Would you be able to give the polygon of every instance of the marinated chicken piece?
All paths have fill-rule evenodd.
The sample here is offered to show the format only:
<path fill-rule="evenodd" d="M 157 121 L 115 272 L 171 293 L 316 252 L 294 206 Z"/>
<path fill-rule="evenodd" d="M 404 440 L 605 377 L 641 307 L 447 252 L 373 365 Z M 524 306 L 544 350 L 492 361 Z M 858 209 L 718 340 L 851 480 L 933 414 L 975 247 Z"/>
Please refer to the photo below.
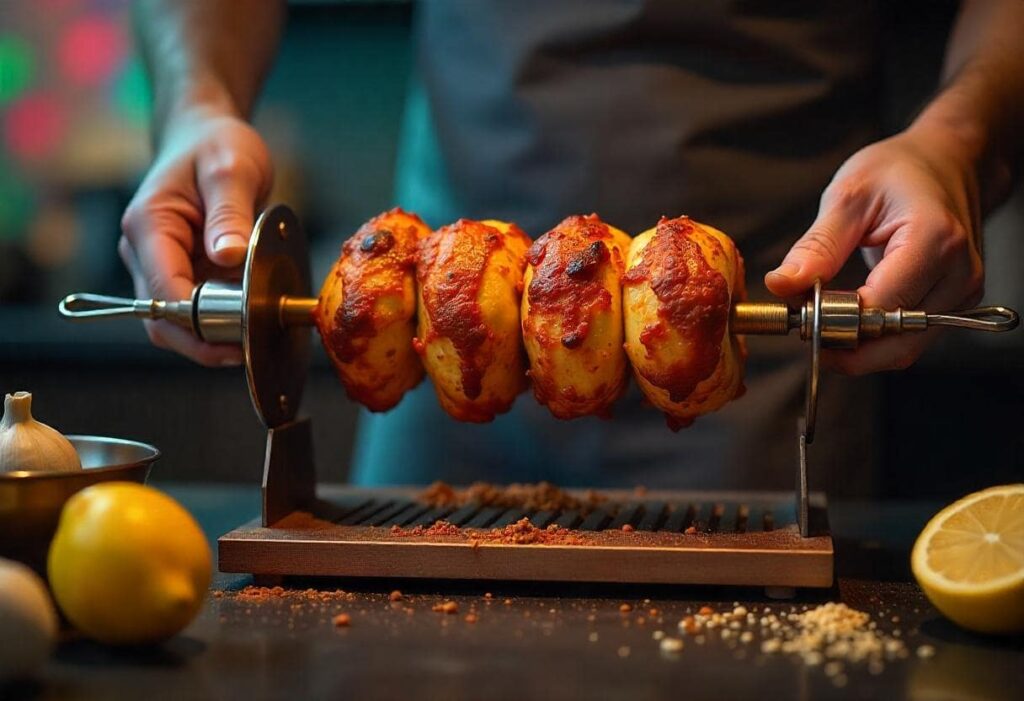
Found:
<path fill-rule="evenodd" d="M 602 222 L 596 214 L 585 216 L 571 216 L 535 241 L 529 252 L 522 304 L 522 333 L 530 364 L 530 374 L 536 399 L 561 420 L 589 415 L 609 416 L 612 403 L 620 396 L 628 381 L 626 356 L 623 347 L 623 328 L 621 282 L 630 241 L 627 234 Z"/>
<path fill-rule="evenodd" d="M 638 235 L 631 244 L 623 284 L 625 344 L 637 380 L 648 400 L 665 413 L 672 430 L 690 425 L 696 417 L 718 409 L 743 393 L 742 373 L 746 353 L 743 339 L 730 334 L 729 321 L 732 302 L 746 299 L 743 260 L 731 239 L 720 231 L 687 218 L 662 219 L 655 228 Z"/>
<path fill-rule="evenodd" d="M 419 241 L 430 233 L 430 229 L 419 217 L 396 208 L 375 217 L 365 224 L 343 245 L 341 255 L 323 284 L 314 316 L 324 346 L 349 397 L 373 411 L 385 411 L 397 405 L 406 391 L 416 386 L 424 376 L 422 364 L 412 345 L 416 323 L 417 302 L 415 284 L 415 268 Z"/>
<path fill-rule="evenodd" d="M 433 382 L 442 407 L 455 419 L 470 422 L 487 422 L 508 410 L 527 384 L 525 357 L 521 341 L 519 311 L 529 238 L 514 224 L 490 220 L 481 222 L 462 219 L 432 233 L 421 243 L 417 274 L 420 313 L 417 337 L 414 343 Z"/>

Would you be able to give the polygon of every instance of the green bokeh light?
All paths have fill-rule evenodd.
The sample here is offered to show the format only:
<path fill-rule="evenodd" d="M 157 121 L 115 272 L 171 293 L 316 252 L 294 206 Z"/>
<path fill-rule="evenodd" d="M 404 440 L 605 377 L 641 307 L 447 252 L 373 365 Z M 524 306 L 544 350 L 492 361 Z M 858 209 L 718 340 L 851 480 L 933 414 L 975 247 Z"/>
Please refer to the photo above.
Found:
<path fill-rule="evenodd" d="M 31 47 L 26 41 L 19 37 L 11 35 L 2 35 L 0 39 L 0 106 L 15 99 L 30 86 L 35 76 L 35 59 Z"/>
<path fill-rule="evenodd" d="M 129 120 L 133 122 L 142 124 L 148 121 L 151 111 L 152 98 L 149 83 L 141 62 L 138 57 L 132 57 L 125 65 L 113 86 L 112 101 L 117 110 Z"/>
<path fill-rule="evenodd" d="M 29 184 L 18 176 L 18 170 L 4 158 L 0 157 L 0 242 L 9 241 L 18 242 L 27 239 L 27 231 L 35 212 L 35 194 Z"/>

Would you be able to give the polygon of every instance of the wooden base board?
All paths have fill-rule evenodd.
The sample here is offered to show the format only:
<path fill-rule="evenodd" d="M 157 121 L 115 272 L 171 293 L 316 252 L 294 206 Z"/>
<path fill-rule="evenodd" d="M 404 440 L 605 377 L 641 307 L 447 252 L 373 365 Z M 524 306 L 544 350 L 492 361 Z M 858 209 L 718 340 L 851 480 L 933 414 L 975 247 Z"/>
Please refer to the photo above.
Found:
<path fill-rule="evenodd" d="M 630 492 L 610 492 L 604 515 L 532 514 L 515 510 L 453 509 L 446 515 L 467 524 L 504 525 L 525 516 L 550 523 L 571 523 L 580 543 L 569 545 L 514 544 L 475 541 L 464 536 L 413 536 L 392 534 L 391 525 L 430 525 L 444 511 L 417 505 L 414 489 L 321 489 L 321 497 L 308 512 L 295 512 L 267 528 L 255 520 L 219 538 L 220 571 L 273 575 L 680 584 L 701 584 L 829 588 L 833 582 L 833 547 L 820 494 L 812 502 L 817 529 L 812 537 L 801 538 L 796 524 L 792 493 L 651 492 L 639 498 Z M 627 533 L 616 523 L 630 513 L 635 529 Z M 691 524 L 699 527 L 696 535 L 681 532 Z M 694 516 L 688 522 L 681 509 Z"/>

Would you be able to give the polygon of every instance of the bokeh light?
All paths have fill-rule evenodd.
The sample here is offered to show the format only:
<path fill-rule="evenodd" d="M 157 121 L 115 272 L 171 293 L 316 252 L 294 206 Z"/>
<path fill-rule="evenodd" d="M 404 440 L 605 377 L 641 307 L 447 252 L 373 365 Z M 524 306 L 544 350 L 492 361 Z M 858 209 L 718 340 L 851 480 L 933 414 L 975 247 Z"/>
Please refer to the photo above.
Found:
<path fill-rule="evenodd" d="M 119 113 L 132 123 L 141 125 L 147 123 L 151 110 L 151 95 L 149 83 L 141 61 L 136 57 L 126 63 L 114 84 L 112 98 L 113 103 Z"/>
<path fill-rule="evenodd" d="M 31 46 L 21 37 L 8 35 L 0 37 L 0 105 L 6 104 L 19 96 L 31 85 L 35 75 L 35 58 Z"/>
<path fill-rule="evenodd" d="M 57 268 L 66 264 L 75 256 L 80 246 L 79 227 L 73 211 L 66 203 L 48 202 L 33 222 L 29 232 L 27 252 L 32 261 L 43 268 Z"/>
<path fill-rule="evenodd" d="M 66 80 L 75 85 L 89 87 L 101 85 L 110 79 L 125 57 L 127 43 L 124 29 L 118 20 L 105 16 L 92 16 L 75 21 L 65 30 L 57 48 L 57 61 L 61 71 Z"/>
<path fill-rule="evenodd" d="M 24 181 L 18 175 L 18 170 L 11 164 L 0 159 L 0 242 L 21 240 L 29 223 L 34 215 L 34 193 Z"/>
<path fill-rule="evenodd" d="M 39 92 L 25 95 L 10 105 L 5 116 L 4 127 L 4 142 L 9 152 L 25 160 L 39 160 L 52 154 L 60 144 L 67 128 L 67 113 L 65 104 L 54 95 Z"/>

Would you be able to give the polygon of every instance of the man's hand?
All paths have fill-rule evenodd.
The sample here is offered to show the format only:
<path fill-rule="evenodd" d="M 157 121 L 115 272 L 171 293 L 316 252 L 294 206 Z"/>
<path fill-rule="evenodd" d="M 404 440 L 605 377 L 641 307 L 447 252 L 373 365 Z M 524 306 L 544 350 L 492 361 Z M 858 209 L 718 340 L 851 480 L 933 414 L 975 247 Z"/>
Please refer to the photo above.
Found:
<path fill-rule="evenodd" d="M 806 234 L 796 242 L 779 267 L 764 278 L 769 291 L 783 298 L 806 292 L 818 277 L 825 283 L 835 275 L 857 247 L 862 247 L 872 268 L 859 292 L 863 305 L 891 310 L 899 307 L 936 312 L 975 306 L 983 295 L 984 272 L 979 249 L 980 221 L 976 169 L 954 133 L 920 126 L 858 151 L 840 168 L 822 195 L 818 216 Z M 843 373 L 858 374 L 907 367 L 915 361 L 934 338 L 934 332 L 864 342 L 857 351 L 828 353 L 827 364 Z"/>
<path fill-rule="evenodd" d="M 270 192 L 272 169 L 267 149 L 253 128 L 237 117 L 197 110 L 180 115 L 167 125 L 157 157 L 124 214 L 118 251 L 133 277 L 136 297 L 172 300 L 189 299 L 194 285 L 218 269 L 217 277 L 230 277 L 244 260 L 256 209 Z M 240 348 L 205 344 L 167 321 L 146 322 L 149 338 L 159 347 L 173 349 L 204 365 L 237 365 L 242 361 Z"/>

